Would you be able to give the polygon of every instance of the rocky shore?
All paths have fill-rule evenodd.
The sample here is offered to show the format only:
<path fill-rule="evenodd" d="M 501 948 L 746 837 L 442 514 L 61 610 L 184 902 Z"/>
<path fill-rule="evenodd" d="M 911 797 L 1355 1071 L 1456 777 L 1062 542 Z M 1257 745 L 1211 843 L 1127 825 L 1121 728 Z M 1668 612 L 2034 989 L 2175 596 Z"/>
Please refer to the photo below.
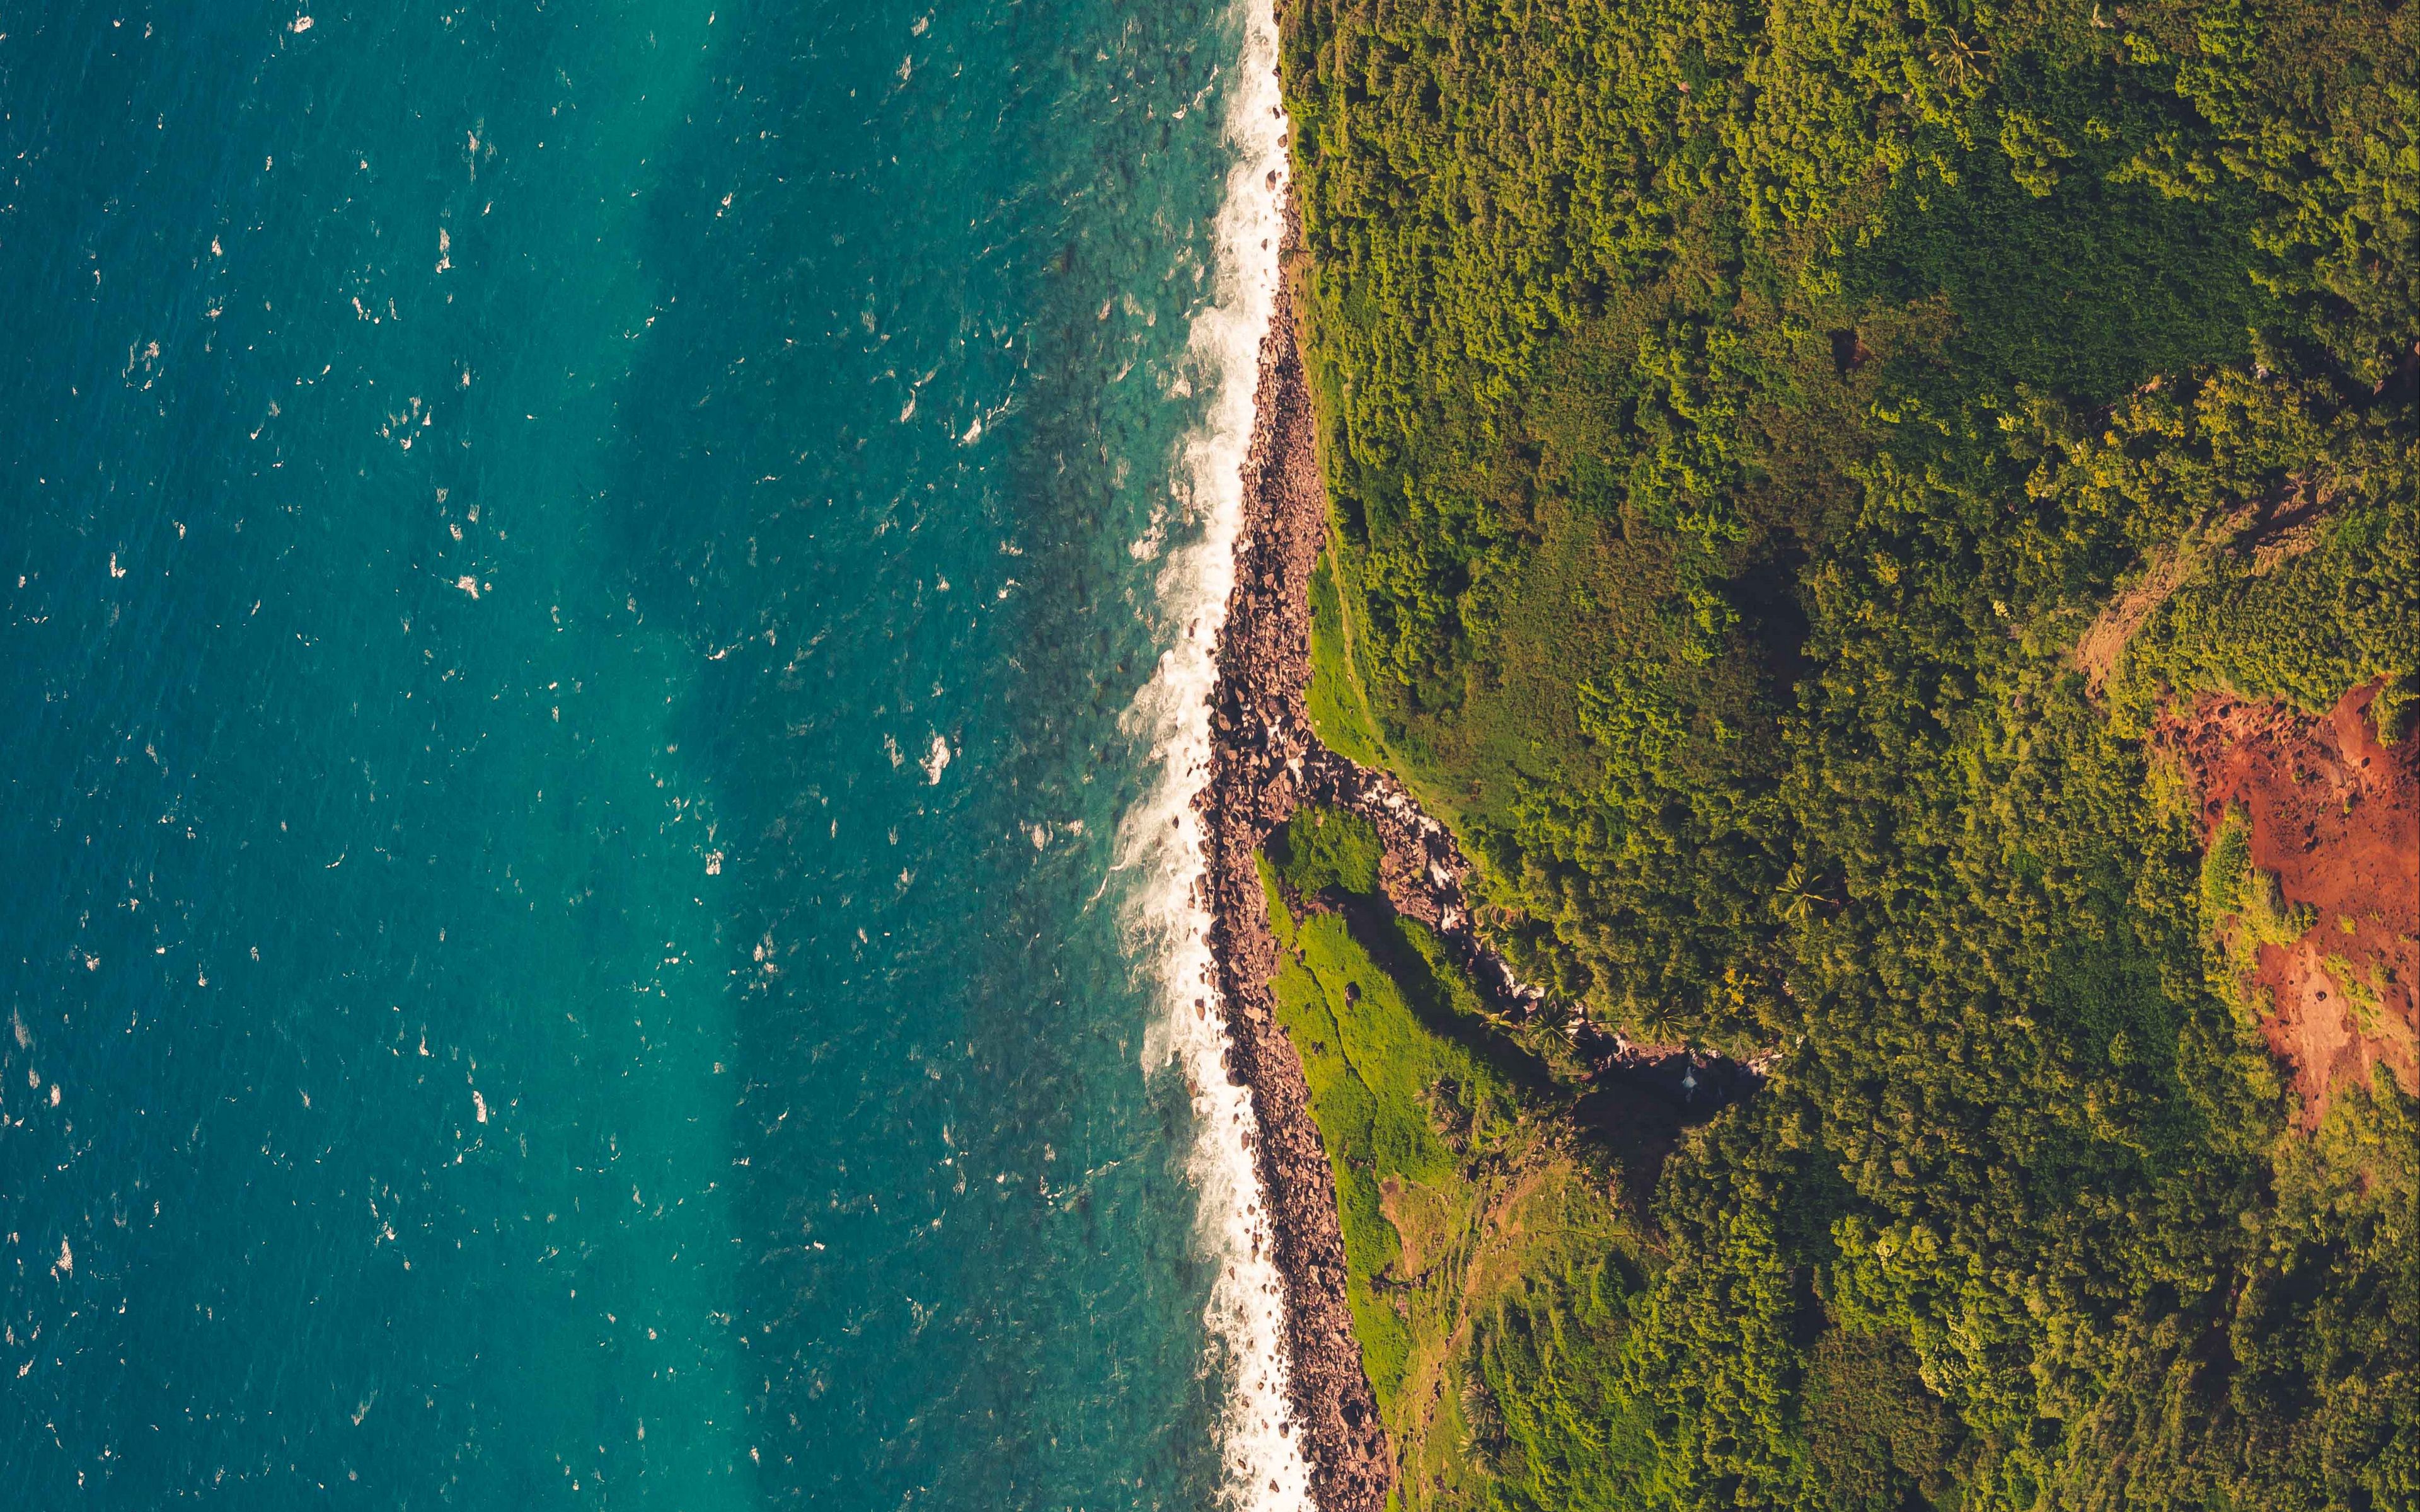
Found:
<path fill-rule="evenodd" d="M 1278 959 L 1254 856 L 1268 834 L 1306 802 L 1349 809 L 1373 820 L 1386 847 L 1381 877 L 1395 907 L 1437 928 L 1487 980 L 1516 1001 L 1535 1003 L 1472 934 L 1461 886 L 1466 868 L 1450 833 L 1424 814 L 1394 779 L 1329 752 L 1310 730 L 1303 699 L 1310 673 L 1309 579 L 1325 537 L 1326 501 L 1299 345 L 1295 285 L 1299 270 L 1298 224 L 1290 207 L 1280 261 L 1282 282 L 1260 355 L 1254 432 L 1245 468 L 1245 513 L 1212 702 L 1213 753 L 1200 805 L 1209 849 L 1205 872 L 1219 1000 L 1233 1050 L 1230 1074 L 1249 1088 L 1261 1134 L 1256 1151 L 1276 1263 L 1285 1282 L 1293 1408 L 1321 1512 L 1381 1512 L 1394 1480 L 1394 1458 L 1366 1377 L 1345 1295 L 1346 1268 L 1331 1168 L 1311 1115 L 1300 1062 L 1276 1019 L 1270 987 Z"/>
<path fill-rule="evenodd" d="M 1260 356 L 1254 431 L 1245 470 L 1245 516 L 1213 696 L 1213 750 L 1208 779 L 1197 801 L 1205 817 L 1207 888 L 1220 1005 L 1233 1046 L 1232 1076 L 1249 1088 L 1260 1133 L 1256 1152 L 1276 1264 L 1284 1279 L 1294 1416 L 1321 1512 L 1381 1512 L 1393 1481 L 1393 1460 L 1352 1329 L 1345 1293 L 1346 1270 L 1332 1174 L 1311 1115 L 1300 1064 L 1276 1019 L 1271 993 L 1277 952 L 1255 868 L 1255 850 L 1308 795 L 1302 773 L 1321 753 L 1302 713 L 1309 665 L 1308 579 L 1323 537 L 1326 501 L 1316 465 L 1312 413 L 1299 353 L 1294 288 L 1299 233 L 1291 208 L 1280 260 L 1280 287 Z"/>

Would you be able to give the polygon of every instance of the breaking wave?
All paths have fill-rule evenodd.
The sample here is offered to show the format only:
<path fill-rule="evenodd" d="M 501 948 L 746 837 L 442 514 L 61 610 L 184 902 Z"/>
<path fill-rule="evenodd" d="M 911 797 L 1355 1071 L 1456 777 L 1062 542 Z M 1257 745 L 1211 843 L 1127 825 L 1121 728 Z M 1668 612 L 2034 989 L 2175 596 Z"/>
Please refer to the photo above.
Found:
<path fill-rule="evenodd" d="M 1269 0 L 1240 0 L 1242 54 L 1224 128 L 1235 154 L 1217 224 L 1216 296 L 1189 329 L 1190 363 L 1207 397 L 1206 412 L 1186 443 L 1174 491 L 1192 529 L 1156 578 L 1157 612 L 1169 639 L 1154 674 L 1125 717 L 1129 733 L 1152 744 L 1153 785 L 1121 823 L 1117 861 L 1138 880 L 1124 903 L 1128 939 L 1161 988 L 1161 1011 L 1144 1048 L 1148 1068 L 1177 1067 L 1191 1092 L 1197 1138 L 1188 1164 L 1199 1193 L 1199 1242 L 1218 1270 L 1206 1312 L 1212 1366 L 1231 1386 L 1219 1417 L 1226 1502 L 1238 1512 L 1300 1512 L 1312 1506 L 1299 1435 L 1280 1430 L 1290 1418 L 1283 1290 L 1268 1241 L 1268 1215 L 1251 1149 L 1258 1136 L 1247 1088 L 1231 1084 L 1221 1062 L 1229 1041 L 1217 1005 L 1209 916 L 1203 899 L 1204 829 L 1192 803 L 1204 782 L 1211 750 L 1210 699 L 1217 679 L 1216 644 L 1232 588 L 1262 341 L 1271 323 L 1287 180 L 1282 109 L 1276 71 L 1278 33 Z"/>

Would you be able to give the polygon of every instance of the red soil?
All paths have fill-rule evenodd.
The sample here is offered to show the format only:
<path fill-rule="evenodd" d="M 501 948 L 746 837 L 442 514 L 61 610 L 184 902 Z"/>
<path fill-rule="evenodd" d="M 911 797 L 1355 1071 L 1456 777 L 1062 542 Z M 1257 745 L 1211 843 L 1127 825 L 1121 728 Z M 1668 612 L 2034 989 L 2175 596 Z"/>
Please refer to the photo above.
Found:
<path fill-rule="evenodd" d="M 2208 839 L 2214 836 L 2229 804 L 2241 804 L 2248 814 L 2253 864 L 2276 875 L 2288 903 L 2313 905 L 2319 921 L 2290 946 L 2260 946 L 2251 991 L 2271 1000 L 2261 1026 L 2272 1051 L 2291 1067 L 2307 1126 L 2316 1127 L 2331 1089 L 2349 1081 L 2366 1085 L 2375 1065 L 2384 1062 L 2407 1089 L 2420 1090 L 2420 737 L 2407 737 L 2390 751 L 2379 744 L 2366 712 L 2381 685 L 2354 688 L 2323 718 L 2304 717 L 2273 705 L 2207 694 L 2185 715 L 2164 717 L 2156 738 L 2181 756 L 2200 793 Z"/>

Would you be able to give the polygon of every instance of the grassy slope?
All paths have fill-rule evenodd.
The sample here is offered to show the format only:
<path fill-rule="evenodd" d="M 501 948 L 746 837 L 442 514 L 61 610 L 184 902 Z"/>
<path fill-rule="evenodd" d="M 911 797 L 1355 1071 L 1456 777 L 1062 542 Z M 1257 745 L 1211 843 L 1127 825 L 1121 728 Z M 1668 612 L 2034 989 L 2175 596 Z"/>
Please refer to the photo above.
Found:
<path fill-rule="evenodd" d="M 1402 1457 L 1404 1506 L 1618 1506 L 1652 1462 L 1651 1445 L 1617 1381 L 1625 1302 L 1648 1262 L 1636 1218 L 1619 1211 L 1604 1159 L 1575 1150 L 1557 1112 L 1566 1099 L 1539 1066 L 1487 1021 L 1474 990 L 1444 958 L 1427 930 L 1386 912 L 1366 853 L 1333 841 L 1356 822 L 1310 810 L 1272 846 L 1278 861 L 1263 863 L 1272 920 L 1285 953 L 1274 986 L 1281 1023 L 1302 1059 L 1316 1120 L 1334 1166 L 1348 1264 L 1348 1295 L 1379 1408 Z"/>
<path fill-rule="evenodd" d="M 1313 728 L 1331 749 L 1364 765 L 1382 765 L 1387 756 L 1374 729 L 1357 675 L 1351 663 L 1351 643 L 1330 559 L 1324 553 L 1314 569 L 1310 587 L 1311 674 L 1306 692 L 1307 715 Z"/>

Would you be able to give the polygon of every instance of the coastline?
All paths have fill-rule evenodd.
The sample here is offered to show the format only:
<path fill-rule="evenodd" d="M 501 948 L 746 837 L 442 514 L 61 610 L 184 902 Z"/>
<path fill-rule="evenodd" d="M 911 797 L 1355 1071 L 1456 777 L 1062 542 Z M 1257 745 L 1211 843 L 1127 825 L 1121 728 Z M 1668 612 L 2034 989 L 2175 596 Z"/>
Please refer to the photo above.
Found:
<path fill-rule="evenodd" d="M 1479 936 L 1464 887 L 1469 868 L 1450 830 L 1427 814 L 1397 779 L 1330 751 L 1310 728 L 1305 696 L 1311 671 L 1309 582 L 1326 533 L 1326 492 L 1318 464 L 1315 424 L 1299 343 L 1296 284 L 1302 270 L 1298 210 L 1287 184 L 1271 318 L 1261 344 L 1232 589 L 1217 646 L 1206 779 L 1193 801 L 1202 822 L 1212 975 L 1230 1048 L 1229 1080 L 1246 1089 L 1259 1128 L 1254 1158 L 1267 1213 L 1271 1257 L 1283 1294 L 1289 1401 L 1319 1512 L 1382 1512 L 1395 1479 L 1394 1456 L 1364 1371 L 1345 1292 L 1346 1267 L 1332 1168 L 1311 1116 L 1301 1062 L 1278 1022 L 1270 986 L 1279 962 L 1255 855 L 1268 835 L 1306 803 L 1350 810 L 1372 822 L 1383 844 L 1380 883 L 1395 911 L 1429 926 L 1509 1019 L 1524 1021 L 1551 1008 Z M 1677 1046 L 1637 1044 L 1564 1006 L 1561 1028 L 1589 1068 L 1589 1080 L 1624 1103 L 1662 1108 L 1652 1122 L 1706 1114 L 1761 1085 L 1773 1057 L 1742 1062 Z"/>
<path fill-rule="evenodd" d="M 1544 995 L 1519 982 L 1476 935 L 1462 887 L 1467 868 L 1450 832 L 1424 813 L 1395 779 L 1331 752 L 1311 730 L 1304 701 L 1311 670 L 1309 581 L 1326 535 L 1326 493 L 1317 463 L 1315 424 L 1300 350 L 1295 283 L 1301 269 L 1299 216 L 1288 186 L 1274 305 L 1259 355 L 1252 435 L 1243 471 L 1243 514 L 1210 705 L 1211 748 L 1206 780 L 1194 801 L 1202 820 L 1213 973 L 1231 1051 L 1228 1077 L 1249 1093 L 1260 1134 L 1253 1153 L 1267 1211 L 1271 1256 L 1283 1290 L 1289 1395 L 1319 1512 L 1382 1512 L 1395 1479 L 1394 1455 L 1366 1377 L 1345 1295 L 1346 1267 L 1333 1175 L 1311 1114 L 1300 1060 L 1278 1022 L 1270 988 L 1279 963 L 1255 856 L 1267 835 L 1307 802 L 1350 810 L 1370 819 L 1382 841 L 1381 884 L 1395 909 L 1430 926 L 1515 1018 L 1539 1011 Z"/>
<path fill-rule="evenodd" d="M 1268 1217 L 1266 1229 L 1282 1290 L 1290 1403 L 1319 1512 L 1381 1512 L 1394 1481 L 1393 1457 L 1366 1378 L 1345 1296 L 1346 1268 L 1332 1173 L 1311 1115 L 1300 1063 L 1276 1018 L 1270 988 L 1278 955 L 1254 860 L 1259 844 L 1310 795 L 1301 774 L 1324 752 L 1309 731 L 1303 696 L 1310 670 L 1308 583 L 1325 532 L 1326 498 L 1316 461 L 1314 423 L 1299 349 L 1295 283 L 1300 252 L 1299 217 L 1288 187 L 1274 305 L 1260 350 L 1251 440 L 1243 472 L 1243 520 L 1235 544 L 1235 575 L 1218 647 L 1207 778 L 1195 800 L 1204 829 L 1204 872 L 1216 997 L 1231 1047 L 1230 1079 L 1247 1088 L 1259 1129 L 1254 1156 Z"/>
<path fill-rule="evenodd" d="M 2136 1482 L 2188 1497 L 2293 1489 L 2313 1445 L 2370 1429 L 2359 1388 L 2409 1363 L 2408 1341 L 2279 1318 L 2262 1328 L 2311 1354 L 2264 1421 L 2204 1425 L 2193 1434 L 2161 1428 L 2164 1387 L 2158 1367 L 2115 1381 L 2042 1384 L 2038 1422 L 2071 1425 L 2010 1451 L 1990 1440 L 1991 1404 L 1943 1380 L 1937 1341 L 1868 1338 L 1856 1314 L 1766 1280 L 1821 1259 L 1825 1213 L 1869 1228 L 1924 1213 L 1981 1216 L 1990 1242 L 1945 1240 L 1937 1254 L 1885 1256 L 1882 1291 L 1958 1291 L 1966 1313 L 2026 1323 L 2004 1342 L 2038 1376 L 2067 1337 L 2095 1326 L 2087 1304 L 2038 1304 L 2044 1274 L 2093 1288 L 2151 1263 L 2131 1250 L 2188 1256 L 2215 1288 L 2257 1289 L 2273 1258 L 2242 1245 L 2256 1212 L 2195 1201 L 2211 1172 L 2252 1150 L 2248 1170 L 2304 1202 L 2348 1201 L 2341 1180 L 2279 1143 L 2277 1118 L 2312 1129 L 2333 1080 L 2353 1086 L 2329 1138 L 2360 1128 L 2408 1131 L 2410 1111 L 2381 1085 L 2373 1103 L 2357 1089 L 2376 1069 L 2351 1044 L 2368 1030 L 2380 980 L 2345 941 L 2368 936 L 2351 860 L 2303 866 L 2260 850 L 2257 803 L 2288 767 L 2352 767 L 2320 748 L 2390 737 L 2354 705 L 2372 676 L 2406 676 L 2393 657 L 2398 564 L 2411 557 L 2392 491 L 2344 500 L 2345 536 L 2310 535 L 2333 551 L 2263 553 L 2263 561 L 2194 583 L 2152 582 L 2153 598 L 2182 594 L 2133 654 L 2164 687 L 2214 680 L 2236 701 L 2192 716 L 2211 749 L 2237 751 L 2234 797 L 2216 793 L 2199 836 L 2180 840 L 2173 804 L 2144 799 L 2134 725 L 2080 714 L 2053 669 L 2081 583 L 2095 586 L 2106 529 L 2144 563 L 2115 580 L 2159 576 L 2162 554 L 2191 550 L 2202 528 L 2072 473 L 2065 493 L 2028 489 L 2068 535 L 2036 552 L 1993 556 L 2006 481 L 1984 431 L 1951 437 L 1940 486 L 1890 500 L 1900 535 L 1867 567 L 1863 529 L 1839 528 L 1839 488 L 1862 495 L 1857 458 L 1887 445 L 1886 422 L 1869 414 L 1872 375 L 1852 375 L 1895 348 L 1921 367 L 1915 402 L 1967 394 L 1970 362 L 1933 322 L 1944 309 L 2024 347 L 2060 393 L 2086 393 L 2114 361 L 2137 387 L 2131 421 L 2102 439 L 2164 488 L 2193 470 L 2200 392 L 2145 398 L 2162 386 L 2163 353 L 2218 352 L 2210 361 L 2246 412 L 2303 422 L 2329 380 L 2303 354 L 2279 358 L 2259 338 L 2260 319 L 2193 302 L 2149 312 L 2090 280 L 2042 280 L 2042 300 L 1997 302 L 1969 270 L 1930 270 L 1885 297 L 1846 301 L 1827 343 L 1769 310 L 1722 313 L 1722 339 L 1784 343 L 1770 369 L 1734 375 L 1754 401 L 1791 411 L 1769 434 L 1700 437 L 1726 467 L 1771 466 L 1788 498 L 1761 517 L 1724 586 L 1741 619 L 1724 635 L 1725 673 L 1688 716 L 1762 720 L 1796 702 L 1813 715 L 1774 735 L 1798 770 L 1821 770 L 1831 788 L 1810 795 L 1779 786 L 1768 811 L 1745 810 L 1756 845 L 1776 855 L 1734 868 L 1719 848 L 1667 826 L 1664 865 L 1633 852 L 1599 865 L 1597 829 L 1625 843 L 1643 832 L 1625 743 L 1635 726 L 1556 723 L 1535 769 L 1478 785 L 1465 741 L 1560 721 L 1561 709 L 1524 698 L 1458 723 L 1453 711 L 1409 707 L 1373 674 L 1370 733 L 1343 744 L 1398 768 L 1474 840 L 1473 855 L 1497 855 L 1488 814 L 1512 811 L 1520 873 L 1464 867 L 1452 840 L 1399 784 L 1326 750 L 1311 729 L 1311 579 L 1329 538 L 1324 462 L 1338 464 L 1339 508 L 1359 490 L 1350 457 L 1327 449 L 1306 366 L 1322 367 L 1322 403 L 1335 377 L 1298 210 L 1283 204 L 1275 310 L 1261 347 L 1224 627 L 1215 638 L 1198 903 L 1208 915 L 1225 1093 L 1246 1098 L 1260 1134 L 1249 1155 L 1263 1202 L 1251 1252 L 1282 1300 L 1280 1365 L 1308 1486 L 1321 1512 L 1376 1512 L 1434 1487 L 1441 1501 L 1481 1499 L 1503 1466 L 1528 1478 L 1540 1461 L 1497 1459 L 1497 1444 L 1543 1443 L 1553 1415 L 1511 1413 L 1488 1332 L 1508 1315 L 1467 1294 L 1436 1296 L 1479 1268 L 1449 1264 L 1430 1239 L 1484 1230 L 1489 1214 L 1476 1205 L 1434 1204 L 1414 1176 L 1388 1166 L 1425 1117 L 1440 1134 L 1451 1132 L 1438 1091 L 1460 1083 L 1397 1049 L 1401 980 L 1287 924 L 1295 902 L 1366 911 L 1368 840 L 1330 843 L 1298 831 L 1308 876 L 1336 876 L 1329 853 L 1352 855 L 1351 886 L 1287 890 L 1283 907 L 1260 883 L 1259 847 L 1304 804 L 1332 805 L 1373 823 L 1383 850 L 1379 882 L 1398 914 L 1428 923 L 1485 995 L 1492 1024 L 1547 1064 L 1546 1095 L 1610 1180 L 1631 1265 L 1652 1305 L 1611 1319 L 1627 1361 L 1650 1363 L 1620 1401 L 1621 1434 L 1577 1434 L 1622 1467 L 1599 1484 L 1668 1480 L 1767 1497 L 1814 1493 L 1891 1501 L 1948 1499 L 2039 1472 L 2082 1485 Z M 1534 194 L 1591 131 L 1618 145 L 1624 123 L 1591 100 L 1571 109 L 1577 125 L 1548 142 L 1518 110 L 1459 132 L 1440 148 L 1430 131 L 1435 100 L 1491 87 L 1552 113 L 1562 79 L 1515 54 L 1488 52 L 1475 27 L 1444 21 L 1406 45 L 1395 17 L 1361 8 L 1322 12 L 1296 41 L 1292 101 L 1322 126 L 1301 155 L 1333 177 L 1310 208 L 1339 258 L 1389 272 L 1349 320 L 1381 366 L 1517 292 L 1543 304 L 1562 296 L 1568 224 L 1461 238 L 1466 204 Z M 1463 500 L 1481 512 L 1537 489 L 1592 487 L 1571 459 L 1588 453 L 1616 468 L 1655 455 L 1655 427 L 1569 396 L 1599 386 L 1584 364 L 1562 371 L 1553 341 L 1587 350 L 1596 337 L 1575 327 L 1490 368 L 1519 398 L 1497 410 L 1484 394 L 1431 393 L 1412 414 L 1380 407 L 1366 417 L 1388 440 L 1434 450 L 1432 481 L 1451 489 L 1483 469 L 1492 482 Z M 2258 249 L 2237 244 L 2235 222 L 2216 229 L 2169 219 L 2152 201 L 2122 213 L 2076 200 L 2043 205 L 2022 232 L 1993 221 L 1983 262 L 2024 267 L 2039 235 L 2118 239 L 2152 282 L 2207 284 L 2209 270 Z M 1466 665 L 1542 668 L 1555 698 L 1578 696 L 1587 666 L 1559 676 L 1559 601 L 1526 623 L 1516 604 L 1471 631 Z M 1368 562 L 1451 586 L 1451 567 L 1476 559 L 1450 524 L 1373 503 Z M 1490 934 L 1569 997 L 1606 1001 L 1607 1016 L 1717 1034 L 1738 1058 L 1693 1053 L 1685 1044 L 1637 1043 L 1523 985 L 1474 931 L 1473 900 Z M 2170 1212 L 2166 1228 L 2104 1236 L 2080 1261 L 2056 1218 L 2073 1171 L 2102 1179 L 2118 1211 Z M 1837 1072 L 1800 1088 L 1815 1123 L 1768 1103 L 1694 1148 L 1681 1142 L 1723 1104 L 1754 1096 L 1786 1057 L 1777 1036 Z M 1654 675 L 1660 663 L 1692 653 L 1690 632 L 1611 623 L 1585 657 Z M 2334 1302 L 2374 1287 L 2399 1262 L 2389 1247 L 2304 1268 L 2299 1285 Z M 2080 649 L 2065 648 L 2095 695 L 2145 606 L 2120 594 Z M 2195 1134 L 2153 1169 L 2105 1157 L 2160 1136 L 2160 1109 L 2181 1089 L 2205 1110 Z M 2295 91 L 2320 89 L 2329 76 L 2228 77 L 2244 119 L 2293 116 Z M 1825 681 L 1824 650 L 1871 640 L 1932 674 Z M 2272 731 L 2275 749 L 2245 756 L 2218 726 L 2296 708 L 2344 727 L 2333 743 L 2309 731 Z M 1384 640 L 1386 605 L 1358 551 L 1339 539 L 1345 633 L 1375 624 Z M 1661 235 L 1661 253 L 1674 258 L 1721 257 L 1720 189 Z M 1656 770 L 1666 794 L 1725 802 L 1760 794 L 1768 772 Z M 2300 995 L 2268 1047 L 2302 1085 L 2291 1093 L 2259 1056 L 2240 998 Z M 1578 50 L 1636 47 L 1636 18 L 1573 17 L 1554 22 L 1555 43 Z M 1648 609 L 1666 585 L 1642 556 L 1606 567 L 1624 615 Z M 1650 977 L 1630 958 L 1668 938 L 1688 969 L 1665 974 L 1669 1001 L 1621 1010 Z M 2338 327 L 2366 380 L 2393 364 L 2393 325 Z M 1926 208 L 1897 228 L 1912 238 L 1972 233 L 1980 212 L 1963 203 Z M 2175 1297 L 2143 1303 L 2141 1327 L 2192 1340 L 2195 1308 Z M 1465 279 L 1473 245 L 1516 245 L 1534 260 L 1496 264 L 1501 289 Z M 1530 782 L 1572 801 L 1573 819 L 1524 825 L 1517 805 Z M 1690 998 L 1740 980 L 1714 970 L 1738 966 L 1759 1000 L 1730 1013 Z M 2046 53 L 2029 60 L 2063 86 L 2096 94 L 2109 84 Z M 1924 1426 L 1902 1444 L 1854 1442 L 1876 1412 Z M 2321 471 L 2352 464 L 2335 436 L 2278 454 Z M 1471 420 L 1555 427 L 1533 456 Z M 2122 1005 L 2123 1030 L 2102 1012 L 2104 981 L 2153 983 Z M 2264 960 L 2223 981 L 2208 940 Z M 2325 174 L 2262 182 L 2262 193 L 2325 194 Z M 1786 270 L 1807 260 L 1802 239 L 1775 234 L 1764 252 Z M 2316 823 L 2344 828 L 2357 805 L 2323 795 Z M 2319 131 L 2359 136 L 2359 112 L 2322 111 Z M 1752 93 L 1734 96 L 1732 124 L 1770 124 Z M 1681 346 L 1644 350 L 1641 370 L 1695 359 Z M 1982 1131 L 1945 1165 L 1941 1129 Z M 2241 123 L 2207 123 L 2198 150 L 2218 151 Z M 1752 1423 L 1718 1404 L 1752 1399 L 1777 1412 Z M 2099 323 L 2065 321 L 2055 302 L 2100 308 Z M 1444 756 L 1417 753 L 1417 732 L 1442 730 Z M 2247 497 L 2278 491 L 2250 473 L 2226 484 Z M 2002 428 L 2065 424 L 2011 409 Z M 1385 1126 L 1359 1111 L 1389 1082 Z M 1595 918 L 1565 929 L 1559 918 L 1579 896 Z M 1424 178 L 1402 165 L 1423 155 L 1450 161 Z M 2396 395 L 2381 379 L 2374 423 L 2391 420 Z M 1513 1254 L 1495 1273 L 1549 1275 Z M 1937 612 L 1943 581 L 1964 594 L 1955 613 Z M 1437 975 L 1441 951 L 1415 933 L 1424 968 Z M 1979 701 L 1973 695 L 2010 666 L 2022 674 Z M 1655 1416 L 1679 1400 L 1682 1427 L 1665 1434 Z M 1336 1198 L 1354 1219 L 1349 1269 Z M 2110 949 L 2078 957 L 2077 929 Z M 1467 1026 L 1458 982 L 1453 1012 L 1430 1018 Z M 1590 1387 L 1631 1367 L 1564 1378 Z M 1623 532 L 1645 501 L 1622 496 Z M 1543 917 L 1523 918 L 1518 903 L 1533 899 Z M 1652 291 L 1631 278 L 1629 292 Z"/>

